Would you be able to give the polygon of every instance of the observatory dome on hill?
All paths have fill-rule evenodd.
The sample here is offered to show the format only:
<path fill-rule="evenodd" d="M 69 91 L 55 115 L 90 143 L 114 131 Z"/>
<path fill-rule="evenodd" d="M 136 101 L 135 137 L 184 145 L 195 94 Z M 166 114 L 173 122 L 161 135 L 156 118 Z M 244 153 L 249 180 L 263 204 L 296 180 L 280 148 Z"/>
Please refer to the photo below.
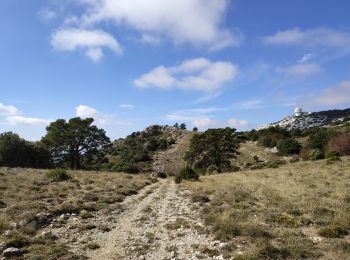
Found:
<path fill-rule="evenodd" d="M 298 107 L 297 106 L 294 110 L 294 116 L 301 116 L 303 113 L 302 108 Z"/>

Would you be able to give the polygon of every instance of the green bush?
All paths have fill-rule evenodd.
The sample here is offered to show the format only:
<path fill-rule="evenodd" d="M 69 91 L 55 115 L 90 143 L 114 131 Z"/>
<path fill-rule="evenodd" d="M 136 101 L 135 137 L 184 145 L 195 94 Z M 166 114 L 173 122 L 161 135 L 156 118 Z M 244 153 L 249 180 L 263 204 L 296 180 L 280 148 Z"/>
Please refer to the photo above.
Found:
<path fill-rule="evenodd" d="M 165 172 L 158 172 L 157 175 L 158 178 L 163 178 L 163 179 L 167 178 L 167 176 Z"/>
<path fill-rule="evenodd" d="M 191 168 L 189 167 L 185 167 L 187 168 L 182 169 L 179 174 L 175 176 L 175 182 L 177 183 L 181 183 L 183 179 L 184 180 L 198 180 L 199 178 L 199 177 L 198 173 Z"/>
<path fill-rule="evenodd" d="M 127 163 L 123 163 L 116 165 L 113 167 L 113 171 L 119 172 L 123 172 L 132 174 L 136 174 L 140 172 L 139 168 L 137 166 Z"/>
<path fill-rule="evenodd" d="M 211 175 L 209 174 L 214 174 L 218 173 L 218 170 L 216 166 L 215 165 L 211 165 L 208 167 L 207 168 L 205 173 Z"/>
<path fill-rule="evenodd" d="M 54 169 L 47 172 L 47 177 L 53 180 L 54 181 L 65 181 L 71 179 L 71 177 L 67 172 L 65 169 Z"/>
<path fill-rule="evenodd" d="M 299 154 L 299 153 L 301 149 L 301 144 L 295 140 L 293 139 L 285 139 L 287 140 L 282 140 L 278 145 L 277 147 L 279 152 L 283 155 L 286 155 Z"/>
<path fill-rule="evenodd" d="M 316 160 L 320 160 L 325 158 L 324 153 L 318 150 L 314 150 L 308 153 L 308 159 L 311 160 L 315 161 Z"/>
<path fill-rule="evenodd" d="M 326 156 L 327 160 L 329 158 L 337 157 L 340 157 L 340 155 L 338 151 L 331 151 L 327 153 Z"/>

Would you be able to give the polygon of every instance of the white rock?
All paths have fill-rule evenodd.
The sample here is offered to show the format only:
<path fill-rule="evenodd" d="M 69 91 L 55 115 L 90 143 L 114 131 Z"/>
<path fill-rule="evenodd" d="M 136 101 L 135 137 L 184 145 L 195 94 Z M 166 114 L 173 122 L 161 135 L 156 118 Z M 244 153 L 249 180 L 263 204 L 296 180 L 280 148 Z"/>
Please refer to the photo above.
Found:
<path fill-rule="evenodd" d="M 9 236 L 13 234 L 13 231 L 11 230 L 6 230 L 4 233 L 5 236 Z"/>
<path fill-rule="evenodd" d="M 218 248 L 222 248 L 226 246 L 228 244 L 223 242 L 221 244 L 220 242 L 218 246 L 220 247 Z"/>
<path fill-rule="evenodd" d="M 12 247 L 10 247 L 3 251 L 3 256 L 6 257 L 18 256 L 23 254 L 23 251 L 20 249 Z"/>
<path fill-rule="evenodd" d="M 10 227 L 13 229 L 17 229 L 17 225 L 18 227 L 17 223 L 13 222 L 11 224 L 10 222 Z"/>

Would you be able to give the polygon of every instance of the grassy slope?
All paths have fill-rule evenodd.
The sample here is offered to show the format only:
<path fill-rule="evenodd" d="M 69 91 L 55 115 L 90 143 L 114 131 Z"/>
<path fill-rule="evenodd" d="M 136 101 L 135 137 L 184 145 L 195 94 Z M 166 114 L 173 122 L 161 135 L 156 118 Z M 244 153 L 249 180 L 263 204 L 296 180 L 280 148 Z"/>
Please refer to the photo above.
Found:
<path fill-rule="evenodd" d="M 6 208 L 0 208 L 0 242 L 4 241 L 10 246 L 22 247 L 29 251 L 26 258 L 30 259 L 35 256 L 40 258 L 45 259 L 69 255 L 64 246 L 51 241 L 47 241 L 35 238 L 36 234 L 40 233 L 41 225 L 46 226 L 51 222 L 43 223 L 36 217 L 36 214 L 42 212 L 51 214 L 50 219 L 63 213 L 75 213 L 78 215 L 101 214 L 106 214 L 116 208 L 125 196 L 137 193 L 138 190 L 151 183 L 150 179 L 144 175 L 130 175 L 119 173 L 75 171 L 70 173 L 72 177 L 70 181 L 56 182 L 52 182 L 46 175 L 46 170 L 20 169 L 14 169 L 0 168 L 0 201 L 4 202 L 7 206 Z M 3 231 L 14 229 L 10 224 L 14 222 L 18 224 L 21 221 L 26 221 L 25 225 L 16 228 L 11 236 L 5 236 Z"/>
<path fill-rule="evenodd" d="M 277 155 L 267 151 L 265 151 L 264 147 L 260 146 L 255 143 L 251 141 L 250 141 L 245 142 L 240 144 L 239 153 L 240 153 L 234 161 L 235 162 L 239 164 L 237 165 L 243 165 L 246 163 L 255 163 L 254 156 L 258 156 L 260 160 L 267 161 L 271 161 L 276 160 L 281 158 L 281 157 Z"/>
<path fill-rule="evenodd" d="M 326 161 L 308 162 L 303 162 L 287 165 L 277 169 L 267 169 L 201 177 L 201 182 L 187 182 L 182 185 L 194 192 L 192 196 L 193 201 L 200 202 L 204 219 L 218 238 L 225 240 L 229 243 L 224 249 L 227 256 L 234 256 L 244 259 L 350 259 L 350 238 L 347 234 L 350 230 L 350 157 L 344 157 L 341 162 L 328 165 Z M 211 202 L 206 202 L 209 198 Z"/>

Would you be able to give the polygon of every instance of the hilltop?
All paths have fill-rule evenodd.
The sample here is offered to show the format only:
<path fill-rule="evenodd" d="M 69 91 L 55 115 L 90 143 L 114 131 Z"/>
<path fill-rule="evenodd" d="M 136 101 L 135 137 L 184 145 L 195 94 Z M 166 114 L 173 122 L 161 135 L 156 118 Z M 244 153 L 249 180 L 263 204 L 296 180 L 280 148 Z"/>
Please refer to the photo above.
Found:
<path fill-rule="evenodd" d="M 315 112 L 309 112 L 307 113 L 303 112 L 299 115 L 295 115 L 289 116 L 277 122 L 269 124 L 262 126 L 256 130 L 265 129 L 272 126 L 276 127 L 277 126 L 288 130 L 297 129 L 302 130 L 315 127 L 322 127 L 331 125 L 338 124 L 345 122 L 350 121 L 350 108 L 342 110 L 337 109 Z"/>

